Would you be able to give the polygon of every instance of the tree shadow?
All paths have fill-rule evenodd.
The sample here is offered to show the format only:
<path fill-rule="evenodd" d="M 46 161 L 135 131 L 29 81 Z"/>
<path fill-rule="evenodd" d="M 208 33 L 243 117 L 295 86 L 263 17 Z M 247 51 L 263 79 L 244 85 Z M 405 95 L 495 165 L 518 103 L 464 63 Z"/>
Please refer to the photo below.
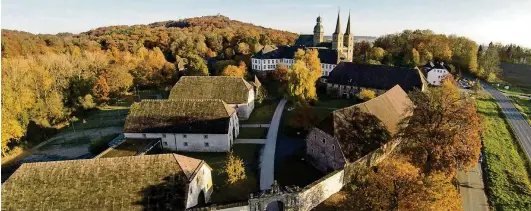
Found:
<path fill-rule="evenodd" d="M 158 210 L 185 210 L 186 204 L 187 192 L 188 194 L 187 185 L 188 181 L 183 175 L 175 173 L 164 178 L 164 182 L 156 185 L 152 185 L 145 188 L 141 191 L 142 199 L 141 201 L 137 202 L 137 204 L 143 206 L 143 210 L 147 211 Z"/>

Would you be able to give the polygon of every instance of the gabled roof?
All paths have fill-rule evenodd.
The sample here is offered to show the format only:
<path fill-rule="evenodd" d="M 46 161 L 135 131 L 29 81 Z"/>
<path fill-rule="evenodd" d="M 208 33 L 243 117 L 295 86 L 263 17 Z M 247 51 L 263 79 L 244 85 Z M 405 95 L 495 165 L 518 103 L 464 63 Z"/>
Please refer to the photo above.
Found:
<path fill-rule="evenodd" d="M 190 179 L 186 176 L 203 166 L 203 161 L 175 154 L 152 155 L 60 161 L 51 162 L 29 163 L 23 164 L 2 186 L 2 209 L 11 210 L 76 210 L 154 210 L 162 208 L 173 210 L 184 210 L 185 202 L 188 191 L 188 186 Z"/>
<path fill-rule="evenodd" d="M 350 62 L 342 62 L 335 67 L 330 73 L 327 79 L 327 83 L 345 85 L 355 86 L 386 90 L 390 89 L 396 85 L 400 85 L 402 89 L 408 92 L 416 88 L 420 89 L 424 86 L 419 72 L 413 68 L 397 67 L 379 65 L 361 64 L 357 64 Z"/>
<path fill-rule="evenodd" d="M 313 36 L 315 35 L 309 34 L 301 34 L 297 39 L 295 42 L 294 46 L 313 46 Z"/>
<path fill-rule="evenodd" d="M 188 133 L 211 134 L 227 134 L 231 115 L 236 112 L 233 108 L 221 100 L 217 99 L 171 99 L 169 100 L 144 100 L 131 106 L 130 112 L 126 119 L 123 131 L 126 133 Z"/>
<path fill-rule="evenodd" d="M 366 112 L 371 114 L 378 118 L 386 127 L 390 134 L 395 134 L 398 130 L 397 126 L 401 119 L 410 115 L 408 108 L 412 103 L 405 92 L 401 88 L 398 84 L 391 89 L 379 96 L 366 102 L 358 104 L 334 111 L 317 126 L 322 130 L 331 135 L 336 136 L 336 130 L 335 126 L 339 118 L 342 118 L 343 114 L 356 107 L 360 109 L 362 112 Z"/>
<path fill-rule="evenodd" d="M 227 76 L 183 76 L 174 86 L 171 91 L 169 98 L 172 99 L 220 99 L 229 104 L 245 104 L 248 102 L 249 94 L 249 90 L 253 89 L 252 85 L 250 84 L 241 77 Z"/>
<path fill-rule="evenodd" d="M 438 62 L 432 63 L 434 62 L 430 62 L 423 66 L 427 73 L 428 72 L 434 69 L 441 69 L 450 70 L 450 68 L 443 62 Z"/>

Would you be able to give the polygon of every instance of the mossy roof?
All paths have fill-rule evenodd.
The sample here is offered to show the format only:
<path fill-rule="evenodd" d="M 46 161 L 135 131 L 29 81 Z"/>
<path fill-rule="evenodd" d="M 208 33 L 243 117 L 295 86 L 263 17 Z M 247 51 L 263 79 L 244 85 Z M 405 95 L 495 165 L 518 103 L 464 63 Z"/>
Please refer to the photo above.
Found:
<path fill-rule="evenodd" d="M 171 99 L 169 100 L 144 100 L 138 103 L 132 104 L 129 114 L 126 118 L 123 131 L 127 133 L 186 133 L 209 134 L 227 134 L 231 115 L 236 112 L 233 108 L 221 100 L 217 99 Z"/>
<path fill-rule="evenodd" d="M 192 176 L 203 165 L 203 161 L 175 154 L 161 154 L 127 157 L 105 158 L 34 163 L 25 163 L 2 185 L 2 210 L 142 210 L 158 210 L 162 209 L 184 210 L 188 186 L 190 179 L 188 175 Z"/>
<path fill-rule="evenodd" d="M 134 139 L 128 138 L 125 140 L 117 146 L 114 147 L 101 156 L 101 158 L 119 157 L 132 156 L 136 155 L 143 150 L 149 145 L 153 143 L 154 142 L 160 141 L 160 139 Z"/>
<path fill-rule="evenodd" d="M 229 104 L 245 104 L 248 102 L 249 92 L 254 87 L 241 77 L 225 76 L 183 76 L 174 86 L 171 91 L 169 98 L 172 99 L 220 99 Z"/>

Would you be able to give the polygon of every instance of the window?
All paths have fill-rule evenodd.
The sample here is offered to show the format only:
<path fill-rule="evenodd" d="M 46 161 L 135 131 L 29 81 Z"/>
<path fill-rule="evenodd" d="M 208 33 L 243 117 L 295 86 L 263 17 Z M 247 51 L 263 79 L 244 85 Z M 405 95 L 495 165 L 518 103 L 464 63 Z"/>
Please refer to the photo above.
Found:
<path fill-rule="evenodd" d="M 322 143 L 325 144 L 326 142 L 326 140 L 324 139 L 322 139 Z"/>
<path fill-rule="evenodd" d="M 146 134 L 142 134 L 142 137 L 145 138 L 146 138 Z"/>
<path fill-rule="evenodd" d="M 188 146 L 188 142 L 184 142 L 183 144 L 184 146 Z"/>
<path fill-rule="evenodd" d="M 187 138 L 187 135 L 185 134 L 183 134 L 183 138 Z"/>
<path fill-rule="evenodd" d="M 162 134 L 162 137 L 165 138 L 166 138 L 166 134 Z"/>
<path fill-rule="evenodd" d="M 165 146 L 168 146 L 168 143 L 167 142 L 163 142 L 164 147 Z"/>
<path fill-rule="evenodd" d="M 335 150 L 335 145 L 332 145 L 332 150 Z"/>
<path fill-rule="evenodd" d="M 205 147 L 209 147 L 209 143 L 207 142 L 205 142 L 204 145 Z"/>
<path fill-rule="evenodd" d="M 208 135 L 204 135 L 204 139 L 208 139 Z"/>

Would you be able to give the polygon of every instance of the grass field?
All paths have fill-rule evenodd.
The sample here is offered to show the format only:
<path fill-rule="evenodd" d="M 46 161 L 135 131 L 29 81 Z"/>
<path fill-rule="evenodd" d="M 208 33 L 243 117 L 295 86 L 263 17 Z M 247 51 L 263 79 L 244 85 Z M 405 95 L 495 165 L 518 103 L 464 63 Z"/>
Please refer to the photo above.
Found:
<path fill-rule="evenodd" d="M 485 116 L 484 121 L 485 129 L 483 133 L 485 158 L 483 164 L 486 180 L 486 184 L 489 201 L 497 210 L 531 210 L 531 190 L 530 171 L 529 164 L 525 155 L 513 135 L 509 126 L 500 110 L 496 101 L 489 96 L 485 96 L 477 99 L 478 112 Z"/>
<path fill-rule="evenodd" d="M 500 90 L 512 94 L 531 94 L 531 65 L 517 64 L 503 63 L 503 61 L 500 65 L 502 72 L 500 73 L 500 77 L 503 81 L 507 82 L 510 87 L 510 90 Z M 503 88 L 503 86 L 500 87 Z"/>
<path fill-rule="evenodd" d="M 114 126 L 123 126 L 126 117 L 129 111 L 129 107 L 121 106 L 107 106 L 98 108 L 89 112 L 82 116 L 74 118 L 73 122 L 73 126 L 70 124 L 62 129 L 62 131 L 68 131 L 88 129 L 97 128 L 109 127 Z"/>
<path fill-rule="evenodd" d="M 264 139 L 268 136 L 267 135 L 268 128 L 240 128 L 238 137 L 236 138 L 243 139 Z"/>
<path fill-rule="evenodd" d="M 516 97 L 509 97 L 512 101 L 517 109 L 523 114 L 524 118 L 526 118 L 530 125 L 531 125 L 531 99 L 527 99 Z"/>
<path fill-rule="evenodd" d="M 278 100 L 274 99 L 265 99 L 261 104 L 257 104 L 253 110 L 253 111 L 250 116 L 249 119 L 240 121 L 240 124 L 254 124 L 261 123 L 266 124 L 270 123 L 275 110 L 278 104 Z"/>
<path fill-rule="evenodd" d="M 261 145 L 249 144 L 240 144 L 236 145 L 233 145 L 233 150 L 234 154 L 242 158 L 245 164 L 246 179 L 233 185 L 228 185 L 226 182 L 226 177 L 223 172 L 223 168 L 227 153 L 178 153 L 180 154 L 191 157 L 204 160 L 212 169 L 212 173 L 214 188 L 211 198 L 211 203 L 223 203 L 241 201 L 247 201 L 250 194 L 259 191 L 259 177 L 257 173 L 258 169 L 258 155 Z"/>

